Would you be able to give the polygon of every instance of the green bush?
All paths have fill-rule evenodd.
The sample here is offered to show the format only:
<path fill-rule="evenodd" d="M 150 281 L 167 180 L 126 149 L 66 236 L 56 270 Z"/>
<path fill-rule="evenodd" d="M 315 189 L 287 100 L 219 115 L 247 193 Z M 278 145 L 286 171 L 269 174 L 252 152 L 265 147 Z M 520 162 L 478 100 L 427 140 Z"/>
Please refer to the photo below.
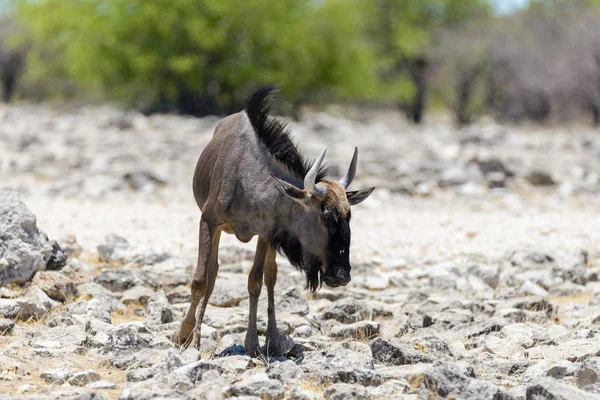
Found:
<path fill-rule="evenodd" d="M 16 16 L 28 29 L 28 38 L 32 43 L 29 61 L 28 80 L 42 84 L 49 79 L 68 79 L 74 81 L 78 87 L 94 94 L 143 107 L 155 107 L 193 113 L 224 112 L 239 108 L 251 90 L 262 84 L 276 82 L 286 91 L 286 98 L 298 103 L 308 95 L 324 91 L 334 96 L 357 97 L 374 85 L 375 77 L 372 72 L 373 55 L 361 34 L 360 16 L 357 7 L 348 7 L 349 1 L 329 0 L 316 7 L 312 1 L 282 0 L 246 0 L 242 2 L 227 0 L 113 0 L 109 1 L 95 0 L 78 1 L 46 0 L 37 2 L 20 2 Z"/>
<path fill-rule="evenodd" d="M 221 113 L 239 110 L 251 91 L 265 83 L 278 83 L 293 107 L 306 102 L 349 100 L 391 101 L 401 103 L 424 99 L 424 73 L 430 64 L 430 48 L 435 47 L 442 31 L 489 12 L 486 0 L 246 0 L 242 1 L 226 0 L 12 0 L 17 2 L 15 17 L 25 29 L 26 35 L 20 38 L 28 44 L 29 51 L 26 86 L 37 88 L 37 98 L 54 98 L 80 96 L 110 100 L 151 111 L 175 111 L 194 114 Z"/>

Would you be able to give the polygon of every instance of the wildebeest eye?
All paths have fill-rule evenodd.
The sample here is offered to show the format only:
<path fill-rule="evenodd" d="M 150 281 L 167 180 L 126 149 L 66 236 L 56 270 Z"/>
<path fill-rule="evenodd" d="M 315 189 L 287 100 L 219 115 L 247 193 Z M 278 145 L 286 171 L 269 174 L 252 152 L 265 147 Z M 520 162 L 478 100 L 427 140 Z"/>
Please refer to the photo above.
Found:
<path fill-rule="evenodd" d="M 329 225 L 328 228 L 329 234 L 333 234 L 332 235 L 338 232 L 338 226 L 334 224 L 333 225 Z"/>

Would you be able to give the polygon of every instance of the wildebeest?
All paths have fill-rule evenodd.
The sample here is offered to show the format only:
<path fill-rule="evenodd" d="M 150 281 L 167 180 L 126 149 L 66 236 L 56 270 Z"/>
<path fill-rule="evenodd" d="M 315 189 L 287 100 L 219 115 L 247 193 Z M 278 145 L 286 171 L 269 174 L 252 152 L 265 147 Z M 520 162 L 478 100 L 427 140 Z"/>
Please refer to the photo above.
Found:
<path fill-rule="evenodd" d="M 298 151 L 285 124 L 270 115 L 270 98 L 274 88 L 269 86 L 259 90 L 251 96 L 244 111 L 228 116 L 217 125 L 213 137 L 200 156 L 193 179 L 193 193 L 201 212 L 197 266 L 191 283 L 192 301 L 179 329 L 175 334 L 173 341 L 187 347 L 190 343 L 199 348 L 201 323 L 216 280 L 218 269 L 218 248 L 221 231 L 233 234 L 242 242 L 248 242 L 257 234 L 258 240 L 254 262 L 248 278 L 248 289 L 250 302 L 248 331 L 245 340 L 245 352 L 253 357 L 260 354 L 257 327 L 257 306 L 264 279 L 268 296 L 268 319 L 265 349 L 268 355 L 281 355 L 275 315 L 274 290 L 277 277 L 276 253 L 284 253 L 292 265 L 306 273 L 306 288 L 315 291 L 324 282 L 328 287 L 346 286 L 350 281 L 350 206 L 364 201 L 374 189 L 345 192 L 355 176 L 357 161 L 356 147 L 348 172 L 338 181 L 325 180 L 326 170 L 322 165 L 326 148 L 312 165 Z"/>

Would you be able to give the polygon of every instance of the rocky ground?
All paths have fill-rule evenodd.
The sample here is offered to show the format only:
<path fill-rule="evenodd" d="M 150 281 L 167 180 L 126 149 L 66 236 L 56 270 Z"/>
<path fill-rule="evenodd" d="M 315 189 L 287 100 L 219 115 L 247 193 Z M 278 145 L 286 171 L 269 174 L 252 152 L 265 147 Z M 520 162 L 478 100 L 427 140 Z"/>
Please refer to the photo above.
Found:
<path fill-rule="evenodd" d="M 313 294 L 303 291 L 304 278 L 281 258 L 277 293 L 278 321 L 287 353 L 285 359 L 253 358 L 242 355 L 248 307 L 246 276 L 252 262 L 254 242 L 245 245 L 226 235 L 222 238 L 219 277 L 206 315 L 201 350 L 179 350 L 169 341 L 190 301 L 189 280 L 195 257 L 199 214 L 191 194 L 191 178 L 197 157 L 211 137 L 217 118 L 195 119 L 170 116 L 145 117 L 104 107 L 68 109 L 21 105 L 0 108 L 0 206 L 0 399 L 30 398 L 127 399 L 174 398 L 352 399 L 356 398 L 553 399 L 600 398 L 600 149 L 599 133 L 580 127 L 508 127 L 485 121 L 459 131 L 441 117 L 414 128 L 392 113 L 311 114 L 291 125 L 305 154 L 315 157 L 327 145 L 332 177 L 340 177 L 348 166 L 354 145 L 360 147 L 358 174 L 353 187 L 378 186 L 371 198 L 353 209 L 352 282 L 346 288 L 323 289 Z M 259 334 L 266 330 L 266 298 L 259 305 Z"/>

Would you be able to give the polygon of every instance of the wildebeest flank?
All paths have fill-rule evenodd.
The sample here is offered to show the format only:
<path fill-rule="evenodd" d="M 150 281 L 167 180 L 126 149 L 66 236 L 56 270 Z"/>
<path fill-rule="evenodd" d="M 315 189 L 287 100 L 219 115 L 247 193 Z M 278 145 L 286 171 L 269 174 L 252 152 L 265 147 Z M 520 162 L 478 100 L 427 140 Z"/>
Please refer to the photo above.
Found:
<path fill-rule="evenodd" d="M 199 157 L 193 180 L 194 197 L 202 213 L 200 221 L 198 259 L 191 285 L 192 302 L 173 341 L 184 346 L 193 345 L 199 348 L 201 323 L 218 273 L 218 246 L 221 232 L 233 234 L 242 242 L 248 242 L 253 236 L 258 235 L 258 242 L 254 262 L 248 278 L 248 288 L 250 301 L 249 324 L 245 342 L 245 353 L 255 356 L 260 353 L 256 322 L 257 305 L 264 279 L 268 297 L 268 316 L 266 351 L 269 355 L 280 355 L 279 336 L 275 319 L 274 290 L 277 277 L 276 253 L 283 253 L 295 267 L 306 273 L 308 289 L 315 291 L 323 284 L 334 287 L 349 284 L 351 267 L 349 260 L 351 207 L 367 198 L 374 189 L 346 192 L 355 174 L 357 162 L 356 148 L 347 174 L 337 182 L 325 179 L 326 171 L 322 164 L 327 149 L 312 164 L 306 161 L 291 139 L 285 124 L 270 115 L 269 99 L 273 89 L 266 86 L 251 96 L 244 111 L 228 116 L 219 123 L 211 140 Z"/>

